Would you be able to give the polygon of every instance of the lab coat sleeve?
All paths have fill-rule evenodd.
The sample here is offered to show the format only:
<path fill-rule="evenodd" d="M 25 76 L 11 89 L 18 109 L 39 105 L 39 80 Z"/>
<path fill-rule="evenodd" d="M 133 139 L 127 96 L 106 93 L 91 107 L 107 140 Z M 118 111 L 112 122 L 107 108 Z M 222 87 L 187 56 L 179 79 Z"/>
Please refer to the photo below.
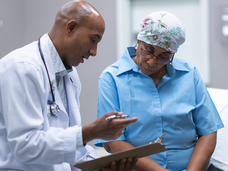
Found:
<path fill-rule="evenodd" d="M 82 152 L 86 151 L 83 156 L 80 156 L 82 157 L 75 160 L 78 162 L 86 161 L 91 160 L 95 160 L 93 159 L 97 158 L 96 152 L 95 152 L 94 148 L 89 145 L 84 146 L 86 147 L 80 152 Z M 79 171 L 80 169 L 75 168 L 74 165 L 71 165 L 71 171 Z"/>
<path fill-rule="evenodd" d="M 2 105 L 3 109 L 2 110 L 7 131 L 7 138 L 12 152 L 18 160 L 28 164 L 56 164 L 66 162 L 74 164 L 77 153 L 75 149 L 82 145 L 82 141 L 81 139 L 77 142 L 78 136 L 81 131 L 81 127 L 76 126 L 65 129 L 53 127 L 45 128 L 44 123 L 48 121 L 44 119 L 45 112 L 43 113 L 42 105 L 47 105 L 44 99 L 46 91 L 44 84 L 44 79 L 38 67 L 33 64 L 22 62 L 18 62 L 11 65 L 5 66 L 4 73 L 1 73 L 1 80 L 0 84 L 1 88 Z"/>

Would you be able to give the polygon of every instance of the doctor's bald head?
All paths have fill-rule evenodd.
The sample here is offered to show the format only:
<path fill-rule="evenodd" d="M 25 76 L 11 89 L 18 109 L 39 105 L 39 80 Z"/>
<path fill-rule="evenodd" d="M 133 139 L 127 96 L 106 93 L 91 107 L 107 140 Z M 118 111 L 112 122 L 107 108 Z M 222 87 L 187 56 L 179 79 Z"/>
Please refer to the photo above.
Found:
<path fill-rule="evenodd" d="M 72 66 L 76 66 L 84 62 L 84 59 L 88 59 L 90 55 L 91 56 L 96 56 L 97 50 L 97 46 L 101 39 L 103 35 L 105 28 L 105 23 L 103 18 L 96 8 L 89 3 L 83 0 L 75 0 L 67 3 L 63 5 L 57 13 L 54 24 L 49 34 L 49 35 L 53 42 L 61 58 L 66 65 Z"/>

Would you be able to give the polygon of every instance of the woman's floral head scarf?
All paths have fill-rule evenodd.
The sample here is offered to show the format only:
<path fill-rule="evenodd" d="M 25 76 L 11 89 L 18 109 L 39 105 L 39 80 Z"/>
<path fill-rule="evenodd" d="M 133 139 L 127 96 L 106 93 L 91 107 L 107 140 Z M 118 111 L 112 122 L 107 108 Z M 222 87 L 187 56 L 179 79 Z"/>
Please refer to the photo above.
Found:
<path fill-rule="evenodd" d="M 141 25 L 140 31 L 138 34 L 137 39 L 151 45 L 155 45 L 165 49 L 173 53 L 177 52 L 178 47 L 185 41 L 185 30 L 180 21 L 177 17 L 172 14 L 165 11 L 158 11 L 160 12 L 155 12 L 150 14 L 150 15 L 143 19 L 143 21 Z"/>

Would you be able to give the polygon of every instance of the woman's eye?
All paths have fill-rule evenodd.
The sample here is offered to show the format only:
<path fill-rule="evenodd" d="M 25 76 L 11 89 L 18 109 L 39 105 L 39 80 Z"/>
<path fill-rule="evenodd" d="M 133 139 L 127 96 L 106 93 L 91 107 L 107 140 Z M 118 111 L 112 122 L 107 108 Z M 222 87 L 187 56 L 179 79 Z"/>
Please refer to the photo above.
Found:
<path fill-rule="evenodd" d="M 148 56 L 149 55 L 152 55 L 154 53 L 151 51 L 147 51 Z"/>
<path fill-rule="evenodd" d="M 160 57 L 165 59 L 166 57 L 166 59 L 169 58 L 170 58 L 171 54 L 167 52 L 164 52 L 159 55 Z"/>
<path fill-rule="evenodd" d="M 145 49 L 141 48 L 142 53 L 145 55 L 150 55 L 151 53 L 151 52 Z"/>

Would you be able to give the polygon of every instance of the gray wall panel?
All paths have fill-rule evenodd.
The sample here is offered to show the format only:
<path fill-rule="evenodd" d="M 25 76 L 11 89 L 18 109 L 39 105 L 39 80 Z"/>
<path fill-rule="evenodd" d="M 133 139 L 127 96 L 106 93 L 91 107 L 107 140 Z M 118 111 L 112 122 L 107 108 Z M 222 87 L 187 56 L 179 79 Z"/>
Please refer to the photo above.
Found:
<path fill-rule="evenodd" d="M 30 43 L 30 42 L 38 39 L 38 37 L 45 33 L 47 33 L 51 28 L 54 21 L 57 10 L 61 7 L 61 5 L 69 1 L 67 0 L 23 0 L 25 1 L 24 5 L 26 10 L 25 11 L 25 17 L 24 19 L 26 24 L 25 27 L 25 41 L 26 43 Z"/>
<path fill-rule="evenodd" d="M 106 28 L 105 32 L 101 41 L 98 46 L 97 57 L 90 57 L 88 61 L 85 61 L 85 63 L 80 65 L 78 68 L 82 84 L 81 104 L 81 108 L 82 120 L 83 124 L 86 124 L 96 119 L 97 111 L 97 94 L 98 78 L 103 69 L 107 66 L 117 60 L 116 45 L 116 38 L 117 40 L 116 31 L 116 12 L 115 14 L 116 1 L 104 0 L 89 0 L 89 2 L 94 5 L 103 16 L 105 20 Z"/>
<path fill-rule="evenodd" d="M 0 20 L 4 22 L 3 23 L 0 27 L 0 58 L 2 57 L 12 50 L 16 48 L 18 48 L 24 45 L 24 27 L 25 23 L 24 16 L 24 12 L 25 10 L 23 4 L 24 4 L 24 0 L 19 0 L 21 1 L 15 0 L 0 0 Z"/>
<path fill-rule="evenodd" d="M 221 8 L 225 6 L 228 6 L 228 1 L 226 0 L 210 0 L 210 70 L 211 81 L 209 85 L 209 86 L 219 88 L 228 88 L 228 73 L 227 69 L 228 63 L 228 40 L 226 43 L 221 40 Z"/>

